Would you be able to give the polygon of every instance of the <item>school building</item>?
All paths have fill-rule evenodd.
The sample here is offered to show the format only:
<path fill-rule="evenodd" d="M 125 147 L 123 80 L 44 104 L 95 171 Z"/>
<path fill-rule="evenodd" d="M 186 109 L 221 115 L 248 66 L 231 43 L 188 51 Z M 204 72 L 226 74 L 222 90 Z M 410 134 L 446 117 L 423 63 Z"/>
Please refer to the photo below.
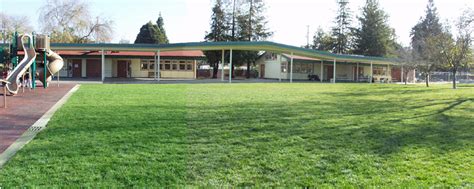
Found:
<path fill-rule="evenodd" d="M 256 62 L 254 69 L 262 79 L 297 80 L 308 80 L 308 78 L 317 78 L 322 81 L 331 82 L 379 82 L 386 83 L 403 81 L 403 68 L 394 60 L 385 58 L 354 55 L 344 55 L 307 49 L 271 42 L 196 42 L 192 43 L 162 44 L 158 45 L 154 44 L 51 44 L 51 48 L 63 57 L 66 64 L 60 72 L 60 77 L 81 78 L 96 78 L 102 81 L 106 78 L 152 78 L 156 80 L 165 79 L 197 79 L 199 75 L 199 65 L 206 65 L 206 58 L 203 51 L 210 50 L 222 51 L 225 55 L 219 63 L 219 72 L 222 80 L 227 79 L 232 83 L 232 73 L 228 73 L 228 68 L 233 66 L 233 51 L 248 50 L 263 52 Z M 408 81 L 414 81 L 414 70 L 408 74 Z"/>

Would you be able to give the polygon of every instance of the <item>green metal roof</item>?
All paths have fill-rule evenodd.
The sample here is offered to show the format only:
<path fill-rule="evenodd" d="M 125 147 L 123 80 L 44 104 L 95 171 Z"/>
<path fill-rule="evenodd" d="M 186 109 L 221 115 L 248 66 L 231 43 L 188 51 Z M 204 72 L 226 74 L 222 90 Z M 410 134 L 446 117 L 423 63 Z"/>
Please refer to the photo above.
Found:
<path fill-rule="evenodd" d="M 231 50 L 229 49 L 238 50 L 244 50 L 267 51 L 278 53 L 294 53 L 294 55 L 303 56 L 325 60 L 333 60 L 335 59 L 339 62 L 354 62 L 367 63 L 390 64 L 397 64 L 396 60 L 380 57 L 374 57 L 355 55 L 338 54 L 292 46 L 273 42 L 263 41 L 259 42 L 195 42 L 185 43 L 163 44 L 119 44 L 105 43 L 83 44 L 61 43 L 51 43 L 51 50 L 95 50 L 118 51 L 142 51 L 144 52 L 149 51 L 156 52 L 157 50 L 164 51 L 200 50 Z"/>

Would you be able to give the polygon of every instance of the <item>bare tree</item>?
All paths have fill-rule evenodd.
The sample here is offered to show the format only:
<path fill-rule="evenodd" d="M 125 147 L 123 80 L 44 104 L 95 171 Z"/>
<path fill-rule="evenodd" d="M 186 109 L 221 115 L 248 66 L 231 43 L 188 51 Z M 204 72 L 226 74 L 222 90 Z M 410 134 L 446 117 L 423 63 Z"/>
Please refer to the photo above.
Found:
<path fill-rule="evenodd" d="M 77 43 L 100 42 L 107 42 L 112 39 L 113 29 L 112 27 L 113 23 L 112 21 L 99 16 L 91 17 L 88 4 L 82 0 L 47 0 L 41 9 L 39 20 L 43 32 L 51 34 L 53 42 L 72 42 Z"/>
<path fill-rule="evenodd" d="M 397 52 L 398 61 L 399 63 L 403 68 L 402 73 L 403 71 L 403 79 L 406 86 L 407 84 L 408 76 L 409 72 L 414 70 L 416 69 L 418 65 L 416 64 L 418 63 L 415 58 L 411 47 L 405 47 L 398 49 Z"/>
<path fill-rule="evenodd" d="M 13 16 L 2 13 L 0 13 L 0 30 L 6 34 L 5 39 L 6 40 L 10 40 L 11 36 L 14 32 L 27 33 L 31 32 L 33 30 L 29 20 L 28 17 L 24 16 Z"/>
<path fill-rule="evenodd" d="M 456 39 L 451 35 L 442 35 L 437 38 L 437 44 L 441 49 L 440 54 L 440 58 L 449 68 L 453 74 L 453 89 L 457 88 L 456 74 L 461 67 L 467 66 L 472 59 L 472 52 L 471 48 L 473 43 L 473 38 L 472 34 L 474 30 L 474 11 L 471 9 L 466 9 L 463 13 L 459 18 L 456 24 L 457 32 Z"/>

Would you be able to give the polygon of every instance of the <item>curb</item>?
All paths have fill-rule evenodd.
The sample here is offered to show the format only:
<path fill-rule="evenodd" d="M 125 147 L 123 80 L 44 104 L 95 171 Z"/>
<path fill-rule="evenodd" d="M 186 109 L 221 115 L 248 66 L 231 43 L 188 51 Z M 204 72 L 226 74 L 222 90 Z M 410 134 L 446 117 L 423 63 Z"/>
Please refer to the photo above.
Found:
<path fill-rule="evenodd" d="M 0 169 L 21 149 L 32 140 L 33 140 L 35 136 L 45 128 L 52 117 L 57 110 L 64 105 L 67 101 L 72 95 L 74 93 L 79 89 L 80 85 L 76 85 L 64 96 L 55 104 L 38 120 L 24 133 L 11 145 L 0 155 Z"/>

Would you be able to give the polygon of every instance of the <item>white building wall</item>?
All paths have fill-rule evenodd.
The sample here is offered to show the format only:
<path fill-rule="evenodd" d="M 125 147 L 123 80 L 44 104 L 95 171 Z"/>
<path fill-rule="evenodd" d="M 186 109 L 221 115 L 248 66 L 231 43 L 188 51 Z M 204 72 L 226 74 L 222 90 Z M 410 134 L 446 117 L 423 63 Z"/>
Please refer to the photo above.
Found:
<path fill-rule="evenodd" d="M 105 62 L 105 70 L 104 68 L 105 73 L 105 77 L 112 77 L 112 59 L 107 59 L 106 57 Z"/>
<path fill-rule="evenodd" d="M 351 65 L 343 64 L 339 64 L 339 66 L 336 62 L 336 80 L 352 81 L 353 79 L 353 66 Z"/>
<path fill-rule="evenodd" d="M 140 68 L 140 59 L 131 59 L 131 77 L 140 78 L 148 77 L 148 72 L 147 70 L 143 71 Z"/>
<path fill-rule="evenodd" d="M 87 77 L 87 71 L 86 67 L 87 69 L 86 65 L 87 67 L 86 59 L 81 59 L 82 62 L 81 67 L 81 71 L 82 69 L 81 73 L 82 71 L 81 76 L 82 77 Z"/>

